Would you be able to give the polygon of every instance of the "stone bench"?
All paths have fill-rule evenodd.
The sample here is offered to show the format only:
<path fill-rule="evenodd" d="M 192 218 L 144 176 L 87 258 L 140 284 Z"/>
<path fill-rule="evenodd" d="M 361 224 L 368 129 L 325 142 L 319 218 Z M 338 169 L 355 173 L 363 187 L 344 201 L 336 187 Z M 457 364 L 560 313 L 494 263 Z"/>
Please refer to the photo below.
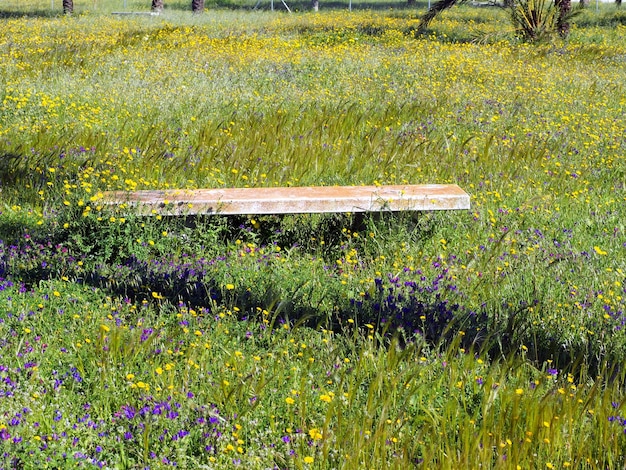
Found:
<path fill-rule="evenodd" d="M 243 188 L 176 190 L 109 191 L 104 193 L 102 203 L 109 205 L 126 205 L 142 215 L 183 215 L 206 214 L 233 215 L 292 214 L 305 213 L 343 213 L 400 211 L 466 210 L 470 208 L 470 196 L 458 186 L 451 184 L 428 184 L 424 185 L 355 186 Z"/>

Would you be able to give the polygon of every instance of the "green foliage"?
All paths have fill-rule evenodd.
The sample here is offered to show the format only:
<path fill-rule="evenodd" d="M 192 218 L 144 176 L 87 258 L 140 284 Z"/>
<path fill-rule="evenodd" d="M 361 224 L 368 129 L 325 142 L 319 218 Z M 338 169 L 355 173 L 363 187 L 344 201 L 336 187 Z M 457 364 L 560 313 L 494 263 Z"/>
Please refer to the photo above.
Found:
<path fill-rule="evenodd" d="M 559 12 L 551 0 L 515 0 L 510 8 L 510 16 L 513 27 L 515 31 L 522 39 L 530 41 L 539 41 L 546 40 L 556 35 Z"/>
<path fill-rule="evenodd" d="M 193 18 L 186 3 L 172 3 L 162 16 L 117 17 L 107 14 L 119 4 L 76 1 L 76 15 L 23 14 L 33 3 L 3 5 L 0 33 L 0 180 L 0 467 L 13 468 L 94 466 L 166 468 L 174 460 L 179 468 L 442 468 L 550 468 L 620 468 L 624 467 L 625 249 L 624 169 L 623 28 L 612 4 L 581 12 L 567 42 L 529 43 L 510 39 L 504 9 L 462 7 L 447 11 L 425 37 L 413 38 L 419 20 L 414 12 L 326 12 L 313 16 L 218 10 Z M 102 190 L 409 183 L 458 183 L 472 195 L 471 211 L 412 214 L 249 216 L 138 216 L 129 206 L 114 209 L 103 203 Z M 131 1 L 130 8 L 150 8 Z"/>
<path fill-rule="evenodd" d="M 623 371 L 602 370 L 596 375 L 571 375 L 554 368 L 548 361 L 536 369 L 525 359 L 526 347 L 506 358 L 492 361 L 459 346 L 464 338 L 458 335 L 447 347 L 431 345 L 412 335 L 385 337 L 374 326 L 347 322 L 339 333 L 276 323 L 270 328 L 272 312 L 262 312 L 268 322 L 237 319 L 237 312 L 215 304 L 213 311 L 173 305 L 158 299 L 138 302 L 108 297 L 104 291 L 63 281 L 43 282 L 34 291 L 3 283 L 0 298 L 7 309 L 0 326 L 4 358 L 0 368 L 5 396 L 0 404 L 4 465 L 28 468 L 46 464 L 62 467 L 80 463 L 125 468 L 147 465 L 165 469 L 169 461 L 184 469 L 205 466 L 265 468 L 275 463 L 294 467 L 312 464 L 318 468 L 403 468 L 418 463 L 433 468 L 443 464 L 464 467 L 509 465 L 571 467 L 622 465 L 626 443 L 618 417 L 624 415 Z"/>

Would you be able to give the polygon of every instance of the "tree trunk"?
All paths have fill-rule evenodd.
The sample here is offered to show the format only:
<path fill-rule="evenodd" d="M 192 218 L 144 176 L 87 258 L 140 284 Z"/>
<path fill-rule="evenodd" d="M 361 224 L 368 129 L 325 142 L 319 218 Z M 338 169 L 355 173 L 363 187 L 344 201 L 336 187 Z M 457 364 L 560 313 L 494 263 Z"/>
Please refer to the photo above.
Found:
<path fill-rule="evenodd" d="M 73 0 L 63 0 L 62 4 L 63 6 L 63 13 L 66 14 L 72 14 L 73 12 Z"/>
<path fill-rule="evenodd" d="M 317 11 L 316 12 L 319 10 L 319 0 L 312 0 L 311 6 L 312 6 L 313 11 Z"/>
<path fill-rule="evenodd" d="M 203 13 L 204 9 L 204 0 L 192 0 L 192 9 L 193 13 L 198 14 Z"/>
<path fill-rule="evenodd" d="M 555 5 L 558 9 L 558 13 L 557 26 L 559 34 L 564 38 L 568 36 L 570 30 L 569 17 L 571 10 L 571 0 L 555 0 Z"/>
<path fill-rule="evenodd" d="M 164 5 L 164 4 L 163 0 L 152 0 L 151 10 L 158 13 L 162 12 Z"/>
<path fill-rule="evenodd" d="M 421 16 L 419 26 L 418 24 L 417 33 L 419 34 L 424 32 L 432 20 L 440 13 L 445 10 L 450 8 L 462 0 L 437 0 L 428 11 L 427 11 Z"/>
<path fill-rule="evenodd" d="M 410 7 L 414 6 L 416 2 L 416 0 L 407 0 L 407 6 Z"/>
<path fill-rule="evenodd" d="M 590 4 L 590 0 L 580 0 L 580 6 L 582 7 L 586 7 Z"/>
<path fill-rule="evenodd" d="M 621 7 L 622 1 L 623 0 L 615 0 L 615 3 L 617 7 Z"/>

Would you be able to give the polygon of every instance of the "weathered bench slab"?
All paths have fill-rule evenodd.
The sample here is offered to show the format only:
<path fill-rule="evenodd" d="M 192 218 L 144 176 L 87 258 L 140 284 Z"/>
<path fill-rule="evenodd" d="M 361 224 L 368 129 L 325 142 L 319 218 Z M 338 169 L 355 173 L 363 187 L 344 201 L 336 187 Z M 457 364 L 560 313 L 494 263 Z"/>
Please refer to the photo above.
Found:
<path fill-rule="evenodd" d="M 112 15 L 125 16 L 159 16 L 161 12 L 155 11 L 145 11 L 129 12 L 125 11 L 123 12 L 112 12 Z"/>
<path fill-rule="evenodd" d="M 244 188 L 177 190 L 112 191 L 104 193 L 103 203 L 111 205 L 127 204 L 143 215 L 159 214 L 168 215 L 202 214 L 245 215 L 313 213 L 366 212 L 393 211 L 420 211 L 470 209 L 470 196 L 457 185 L 395 185 L 390 186 L 290 187 L 262 188 Z"/>

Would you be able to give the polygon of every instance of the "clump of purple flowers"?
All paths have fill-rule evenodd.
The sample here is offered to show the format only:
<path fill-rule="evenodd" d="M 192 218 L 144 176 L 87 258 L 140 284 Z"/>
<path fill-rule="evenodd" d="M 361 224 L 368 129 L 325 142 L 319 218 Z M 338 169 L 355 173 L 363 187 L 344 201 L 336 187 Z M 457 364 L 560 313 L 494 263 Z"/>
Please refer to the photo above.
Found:
<path fill-rule="evenodd" d="M 430 341 L 437 342 L 448 331 L 452 333 L 461 329 L 476 332 L 487 326 L 486 317 L 466 309 L 459 301 L 463 298 L 447 269 L 436 263 L 433 265 L 434 275 L 421 270 L 411 271 L 407 269 L 400 275 L 388 275 L 374 279 L 375 289 L 356 299 L 351 299 L 351 304 L 360 320 L 364 322 L 379 323 L 387 327 L 390 333 L 398 329 L 417 334 Z M 458 322 L 458 327 L 450 329 L 452 322 Z"/>
<path fill-rule="evenodd" d="M 176 456 L 174 443 L 187 439 L 193 439 L 196 447 L 213 450 L 207 453 L 213 455 L 219 448 L 220 438 L 230 429 L 227 420 L 221 416 L 218 408 L 213 405 L 193 405 L 193 403 L 181 403 L 170 396 L 162 400 L 158 400 L 151 397 L 144 397 L 140 406 L 122 405 L 113 416 L 112 424 L 118 431 L 117 440 L 130 444 L 134 443 L 140 445 L 139 437 L 144 435 L 146 428 L 154 438 L 149 441 L 156 443 L 151 450 L 155 458 L 170 460 Z M 187 393 L 186 398 L 191 401 L 194 397 L 194 393 Z"/>
<path fill-rule="evenodd" d="M 613 422 L 618 424 L 617 425 L 623 427 L 623 431 L 626 435 L 626 418 L 622 417 L 618 415 L 614 415 L 616 416 L 611 416 L 608 418 L 609 422 Z"/>
<path fill-rule="evenodd" d="M 624 434 L 626 434 L 626 417 L 622 417 L 619 413 L 618 415 L 615 415 L 609 416 L 608 421 L 612 423 L 616 423 L 616 425 L 621 427 L 623 430 Z M 612 407 L 614 408 L 618 408 L 619 404 L 615 402 L 612 402 Z"/>

